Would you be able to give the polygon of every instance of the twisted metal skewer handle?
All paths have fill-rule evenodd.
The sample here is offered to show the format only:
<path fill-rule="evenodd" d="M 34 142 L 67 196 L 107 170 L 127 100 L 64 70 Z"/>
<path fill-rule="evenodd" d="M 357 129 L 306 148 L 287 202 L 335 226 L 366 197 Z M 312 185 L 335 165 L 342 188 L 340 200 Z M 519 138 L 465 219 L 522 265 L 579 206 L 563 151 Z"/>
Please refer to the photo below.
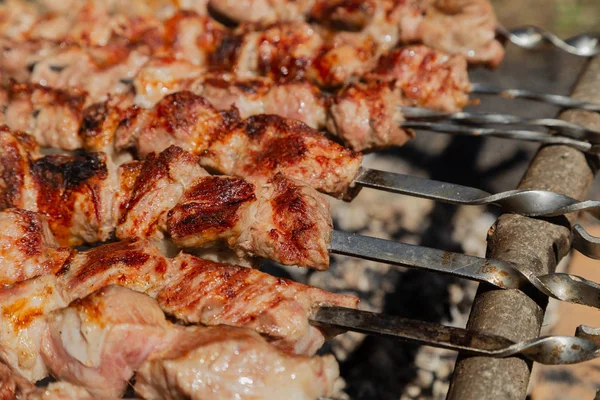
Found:
<path fill-rule="evenodd" d="M 539 128 L 550 129 L 549 134 L 557 134 L 579 140 L 588 141 L 592 143 L 600 143 L 600 131 L 590 129 L 562 120 L 554 118 L 526 118 L 508 114 L 492 113 L 484 113 L 462 112 L 448 113 L 435 111 L 430 109 L 417 107 L 404 107 L 402 106 L 397 108 L 403 113 L 404 117 L 410 120 L 437 121 L 448 121 L 472 125 L 480 125 L 484 124 L 499 125 L 518 125 Z"/>
<path fill-rule="evenodd" d="M 572 364 L 586 361 L 600 356 L 600 346 L 594 341 L 584 337 L 556 336 L 545 336 L 517 343 L 501 336 L 428 322 L 409 319 L 400 317 L 341 307 L 332 306 L 316 309 L 311 319 L 311 323 L 318 326 L 324 326 L 389 337 L 406 341 L 454 350 L 467 352 L 474 355 L 488 356 L 500 358 L 522 355 L 534 361 L 546 364 Z"/>
<path fill-rule="evenodd" d="M 600 54 L 600 35 L 588 33 L 581 34 L 564 40 L 552 33 L 539 27 L 533 26 L 525 26 L 516 28 L 509 30 L 501 26 L 497 26 L 496 31 L 499 35 L 504 37 L 517 46 L 527 49 L 533 49 L 538 47 L 544 43 L 550 43 L 556 47 L 564 51 L 577 56 L 590 57 Z"/>

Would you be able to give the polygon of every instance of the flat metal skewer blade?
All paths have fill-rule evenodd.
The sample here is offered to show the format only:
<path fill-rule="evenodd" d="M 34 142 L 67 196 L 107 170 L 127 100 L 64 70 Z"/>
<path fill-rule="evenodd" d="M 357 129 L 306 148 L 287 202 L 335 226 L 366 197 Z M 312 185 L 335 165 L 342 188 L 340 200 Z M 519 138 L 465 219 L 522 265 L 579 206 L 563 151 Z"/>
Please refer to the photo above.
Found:
<path fill-rule="evenodd" d="M 600 104 L 581 101 L 575 99 L 571 97 L 553 94 L 542 93 L 520 89 L 503 89 L 482 83 L 473 83 L 472 85 L 471 92 L 477 94 L 485 94 L 498 95 L 510 98 L 520 98 L 543 102 L 564 108 L 577 109 L 582 109 L 590 111 L 600 111 Z"/>
<path fill-rule="evenodd" d="M 492 113 L 462 112 L 447 113 L 419 107 L 408 107 L 400 106 L 398 108 L 403 114 L 406 119 L 424 121 L 450 121 L 456 123 L 471 125 L 509 125 L 526 126 L 547 129 L 549 134 L 558 134 L 575 139 L 587 141 L 594 143 L 600 143 L 600 131 L 589 129 L 579 125 L 555 118 L 526 118 L 508 114 Z"/>
<path fill-rule="evenodd" d="M 486 282 L 500 288 L 518 288 L 528 281 L 515 272 L 512 264 L 498 260 L 493 260 L 402 243 L 334 230 L 330 246 L 330 253 L 357 257 L 374 261 L 401 266 L 448 274 L 453 276 L 481 282 Z"/>
<path fill-rule="evenodd" d="M 474 136 L 489 136 L 548 144 L 560 144 L 570 146 L 584 152 L 596 154 L 600 151 L 599 147 L 587 142 L 574 139 L 568 137 L 551 135 L 546 133 L 527 130 L 507 129 L 484 127 L 479 126 L 475 127 L 450 123 L 438 122 L 416 121 L 404 121 L 399 125 L 406 128 L 422 129 L 451 134 Z"/>
<path fill-rule="evenodd" d="M 457 277 L 487 283 L 502 289 L 519 289 L 527 285 L 531 285 L 545 295 L 559 300 L 576 304 L 580 304 L 600 309 L 600 285 L 577 276 L 563 273 L 556 273 L 537 276 L 523 272 L 514 264 L 500 260 L 488 259 L 419 246 L 338 231 L 334 231 L 330 245 L 330 253 L 351 256 L 384 263 L 446 274 Z"/>
<path fill-rule="evenodd" d="M 600 347 L 593 342 L 584 338 L 561 336 L 542 337 L 520 343 L 516 343 L 504 337 L 426 322 L 341 307 L 320 307 L 311 319 L 311 323 L 318 326 L 323 326 L 375 335 L 381 335 L 415 343 L 465 352 L 475 355 L 498 357 L 508 357 L 518 355 L 522 355 L 534 361 L 546 364 L 569 364 L 586 361 L 600 356 Z"/>

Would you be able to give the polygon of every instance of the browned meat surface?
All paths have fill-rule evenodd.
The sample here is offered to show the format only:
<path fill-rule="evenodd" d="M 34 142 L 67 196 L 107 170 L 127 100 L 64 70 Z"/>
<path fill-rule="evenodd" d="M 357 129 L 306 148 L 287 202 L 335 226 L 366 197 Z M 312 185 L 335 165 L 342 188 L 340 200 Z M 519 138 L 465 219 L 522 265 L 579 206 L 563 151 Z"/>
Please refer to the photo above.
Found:
<path fill-rule="evenodd" d="M 41 146 L 52 147 L 68 150 L 74 150 L 82 147 L 81 139 L 78 134 L 87 94 L 77 89 L 60 90 L 49 88 L 35 84 L 21 84 L 11 83 L 8 87 L 6 101 L 6 106 L 4 110 L 4 123 L 13 130 L 26 132 L 34 136 Z"/>
<path fill-rule="evenodd" d="M 202 165 L 225 174 L 249 177 L 272 177 L 279 173 L 291 178 L 297 179 L 322 192 L 336 196 L 343 196 L 350 186 L 360 167 L 362 156 L 347 149 L 332 141 L 302 122 L 283 118 L 275 115 L 258 115 L 243 120 L 211 144 L 210 148 L 201 158 Z"/>
<path fill-rule="evenodd" d="M 106 154 L 101 153 L 87 153 L 80 156 L 54 155 L 47 156 L 36 160 L 31 163 L 31 172 L 37 188 L 37 211 L 43 214 L 47 217 L 50 228 L 60 244 L 66 246 L 73 246 L 85 243 L 93 243 L 106 240 L 110 237 L 115 225 L 112 207 L 113 192 L 116 188 L 116 178 L 107 164 Z"/>
<path fill-rule="evenodd" d="M 186 60 L 197 66 L 206 66 L 209 61 L 210 54 L 214 52 L 217 46 L 228 32 L 228 29 L 207 15 L 202 15 L 192 12 L 179 12 L 167 21 L 164 26 L 163 51 L 178 59 Z"/>
<path fill-rule="evenodd" d="M 252 25 L 243 25 L 235 32 L 222 40 L 217 49 L 212 54 L 210 62 L 214 69 L 231 71 L 241 77 L 265 76 L 279 80 L 301 78 L 324 43 L 320 34 L 309 24 L 299 21 L 287 23 L 276 23 L 260 30 Z"/>
<path fill-rule="evenodd" d="M 0 126 L 0 209 L 15 207 L 35 211 L 37 210 L 37 192 L 35 188 L 36 183 L 32 176 L 30 166 L 30 161 L 39 157 L 38 146 L 34 138 L 26 134 L 11 131 L 5 126 Z"/>
<path fill-rule="evenodd" d="M 247 218 L 238 245 L 246 252 L 287 265 L 306 266 L 320 270 L 326 270 L 329 266 L 329 247 L 333 226 L 332 220 L 327 200 L 313 188 L 295 180 L 277 174 L 273 178 L 256 182 L 258 202 L 253 210 L 254 214 Z"/>
<path fill-rule="evenodd" d="M 283 279 L 273 277 L 254 269 L 224 265 L 200 259 L 185 254 L 181 254 L 173 260 L 173 268 L 182 272 L 179 276 L 171 281 L 159 294 L 157 299 L 163 310 L 188 323 L 201 323 L 205 325 L 226 325 L 250 328 L 264 335 L 279 348 L 285 351 L 298 354 L 312 354 L 321 347 L 325 339 L 324 333 L 308 323 L 312 311 L 316 306 L 328 304 L 356 308 L 358 301 L 356 297 L 333 294 Z"/>
<path fill-rule="evenodd" d="M 171 57 L 153 57 L 150 61 L 143 66 L 133 79 L 133 85 L 136 94 L 135 99 L 135 103 L 148 108 L 153 106 L 162 99 L 169 94 L 184 90 L 190 90 L 194 91 L 195 84 L 205 72 L 204 68 L 196 66 L 185 60 L 178 60 Z"/>
<path fill-rule="evenodd" d="M 433 0 L 428 7 L 424 18 L 418 29 L 420 38 L 425 45 L 453 54 L 461 54 L 467 58 L 469 62 L 489 64 L 491 66 L 497 66 L 502 60 L 504 56 L 504 50 L 502 46 L 496 39 L 495 29 L 497 20 L 492 7 L 488 0 Z"/>
<path fill-rule="evenodd" d="M 379 58 L 377 66 L 365 76 L 369 80 L 376 80 L 391 81 L 402 91 L 403 101 L 409 105 L 413 105 L 432 108 L 450 112 L 459 111 L 468 101 L 468 94 L 470 90 L 470 85 L 467 73 L 465 58 L 459 55 L 454 56 L 419 45 L 400 48 L 392 51 Z"/>
<path fill-rule="evenodd" d="M 119 210 L 119 218 L 116 233 L 118 238 L 144 237 L 154 239 L 157 244 L 164 238 L 167 222 L 167 213 L 177 205 L 184 192 L 193 187 L 203 177 L 209 174 L 198 165 L 197 158 L 177 147 L 172 146 L 157 155 L 153 153 L 146 159 L 141 167 L 132 169 L 126 164 L 120 168 L 121 181 L 134 182 L 129 189 L 129 195 L 121 200 L 121 204 L 116 206 Z M 137 174 L 134 181 L 132 174 Z"/>
<path fill-rule="evenodd" d="M 327 269 L 329 265 L 328 245 L 331 239 L 332 222 L 327 201 L 312 188 L 277 174 L 271 181 L 257 181 L 254 185 L 239 178 L 227 177 L 205 177 L 187 191 L 176 206 L 168 214 L 168 231 L 176 245 L 183 248 L 194 248 L 206 246 L 214 246 L 215 242 L 221 241 L 234 250 L 243 251 L 241 255 L 246 254 L 270 259 L 285 265 L 297 265 L 320 269 Z"/>
<path fill-rule="evenodd" d="M 59 247 L 50 230 L 44 217 L 38 213 L 17 209 L 11 209 L 0 212 L 0 228 L 3 232 L 0 236 L 0 260 L 2 260 L 2 267 L 0 271 L 0 285 L 5 285 L 23 281 L 38 276 L 56 273 L 68 259 L 72 253 L 70 249 Z"/>
<path fill-rule="evenodd" d="M 313 399 L 331 394 L 339 372 L 338 366 L 333 356 L 314 357 L 292 356 L 278 352 L 256 333 L 238 328 L 221 327 L 187 328 L 181 333 L 180 338 L 158 357 L 152 358 L 143 364 L 136 375 L 136 383 L 134 388 L 137 394 L 147 399 L 200 399 L 205 400 L 229 398 L 242 399 Z"/>
<path fill-rule="evenodd" d="M 84 298 L 73 301 L 68 307 L 52 312 L 47 318 L 48 326 L 42 339 L 42 356 L 48 368 L 53 376 L 81 386 L 95 397 L 119 397 L 123 395 L 130 379 L 141 364 L 152 354 L 167 346 L 174 336 L 172 327 L 155 301 L 147 296 L 119 286 L 107 286 Z"/>
<path fill-rule="evenodd" d="M 91 101 L 104 101 L 108 94 L 125 94 L 129 89 L 128 81 L 134 78 L 138 71 L 149 59 L 148 51 L 143 48 L 130 48 L 118 45 L 109 46 L 88 49 L 77 46 L 61 47 L 51 55 L 42 59 L 35 63 L 30 79 L 34 83 L 59 89 L 76 88 L 84 90 L 89 94 Z"/>
<path fill-rule="evenodd" d="M 58 276 L 65 293 L 69 296 L 69 301 L 84 297 L 106 286 L 115 284 L 148 294 L 153 297 L 169 282 L 170 276 L 168 260 L 154 247 L 147 240 L 139 239 L 130 239 L 97 247 L 77 254 L 59 271 Z"/>
<path fill-rule="evenodd" d="M 190 92 L 185 91 L 175 93 L 167 96 L 160 101 L 152 109 L 142 109 L 136 106 L 127 111 L 127 116 L 120 123 L 116 133 L 116 146 L 118 150 L 133 148 L 139 156 L 144 157 L 153 152 L 159 152 L 174 144 L 186 150 L 197 154 L 205 150 L 212 140 L 228 128 L 231 122 L 229 114 L 220 113 L 205 99 Z"/>
<path fill-rule="evenodd" d="M 28 80 L 31 74 L 31 70 L 35 63 L 49 56 L 56 51 L 56 45 L 50 42 L 30 41 L 18 41 L 9 39 L 5 37 L 0 37 L 0 70 L 3 76 L 1 80 L 6 81 L 10 78 L 20 81 L 24 81 Z"/>
<path fill-rule="evenodd" d="M 63 299 L 55 275 L 46 275 L 41 277 L 28 280 L 9 287 L 5 287 L 0 290 L 0 360 L 31 381 L 34 382 L 47 376 L 48 372 L 40 354 L 41 337 L 46 326 L 45 315 L 51 311 L 65 306 L 67 302 Z"/>
<path fill-rule="evenodd" d="M 327 127 L 330 132 L 339 137 L 354 151 L 361 151 L 402 145 L 415 135 L 412 130 L 402 129 L 399 125 L 404 119 L 402 114 L 397 107 L 401 105 L 402 95 L 395 89 L 385 82 L 372 82 L 368 84 L 357 83 L 347 86 L 335 95 L 329 108 L 329 115 Z"/>

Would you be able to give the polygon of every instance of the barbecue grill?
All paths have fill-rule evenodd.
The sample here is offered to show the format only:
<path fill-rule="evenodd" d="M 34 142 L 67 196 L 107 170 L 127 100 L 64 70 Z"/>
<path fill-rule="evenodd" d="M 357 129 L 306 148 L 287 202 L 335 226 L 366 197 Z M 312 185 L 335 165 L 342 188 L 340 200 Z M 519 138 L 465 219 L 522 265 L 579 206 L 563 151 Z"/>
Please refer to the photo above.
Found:
<path fill-rule="evenodd" d="M 360 365 L 367 353 L 371 362 L 387 356 L 377 354 L 382 343 L 390 349 L 391 355 L 404 357 L 399 364 L 414 357 L 414 349 L 397 345 L 397 339 L 460 352 L 447 398 L 524 398 L 533 361 L 546 364 L 569 364 L 600 357 L 597 330 L 582 325 L 572 336 L 538 336 L 548 298 L 600 309 L 600 285 L 580 277 L 555 271 L 558 262 L 573 248 L 591 258 L 600 258 L 600 238 L 593 237 L 581 225 L 574 225 L 574 214 L 582 210 L 597 218 L 600 203 L 583 200 L 591 184 L 600 152 L 597 85 L 600 74 L 600 58 L 590 60 L 571 97 L 551 95 L 523 89 L 523 82 L 514 82 L 519 89 L 497 89 L 500 85 L 474 84 L 472 94 L 522 98 L 539 102 L 534 116 L 547 115 L 546 105 L 574 108 L 560 115 L 560 119 L 516 117 L 503 113 L 481 114 L 486 102 L 473 112 L 453 113 L 403 106 L 399 108 L 405 118 L 401 127 L 463 135 L 508 138 L 547 144 L 539 150 L 515 191 L 482 180 L 482 174 L 474 174 L 476 154 L 484 142 L 479 139 L 456 137 L 434 158 L 421 151 L 419 142 L 378 155 L 368 156 L 359 170 L 360 158 L 352 153 L 358 172 L 351 181 L 331 186 L 322 183 L 310 183 L 314 188 L 352 201 L 346 204 L 333 201 L 337 226 L 326 251 L 338 255 L 331 270 L 305 272 L 273 265 L 271 273 L 288 276 L 336 291 L 356 291 L 366 296 L 366 307 L 377 311 L 384 306 L 384 314 L 332 305 L 321 304 L 310 317 L 312 325 L 375 334 L 355 349 L 357 336 L 348 336 L 328 344 L 343 359 L 342 372 L 348 383 L 348 392 L 356 398 L 391 398 L 407 380 L 402 378 L 391 387 L 375 388 L 377 380 Z M 454 205 L 493 205 L 510 214 L 502 214 L 488 233 L 488 248 L 486 258 L 469 255 L 451 237 L 448 221 L 464 209 Z M 544 40 L 567 52 L 583 55 L 595 55 L 594 36 L 581 36 L 563 41 L 531 27 L 510 32 L 500 26 L 497 32 L 521 47 L 532 48 Z M 448 313 L 457 312 L 458 304 L 449 304 L 445 296 L 434 296 L 436 289 L 445 292 L 448 282 L 466 293 L 458 295 L 464 309 L 474 288 L 457 277 L 480 283 L 467 328 L 439 324 L 441 319 L 450 320 Z M 422 221 L 412 221 L 412 232 L 406 230 L 408 215 L 403 214 L 404 224 L 394 220 L 406 205 L 433 208 L 423 237 Z M 430 180 L 417 177 L 423 172 L 398 162 L 398 156 L 415 161 L 420 155 L 436 161 Z M 226 168 L 219 159 L 204 161 L 217 172 L 241 175 L 247 166 Z M 399 203 L 388 214 L 371 208 L 383 199 Z M 357 270 L 350 257 L 386 264 Z M 250 130 L 259 123 L 269 124 L 274 118 L 251 117 L 246 120 Z M 101 159 L 83 156 L 77 162 L 103 166 Z M 536 145 L 524 144 L 520 149 L 523 161 Z M 260 135 L 252 134 L 248 143 L 258 146 Z M 303 265 L 322 270 L 326 265 L 308 262 Z M 298 264 L 283 257 L 271 257 L 284 264 Z M 408 296 L 402 295 L 402 281 L 407 281 Z M 407 395 L 416 397 L 414 386 L 407 386 Z M 396 266 L 411 268 L 410 272 L 400 273 Z M 501 80 L 501 72 L 494 72 L 491 79 Z M 308 127 L 306 137 L 318 138 Z M 84 173 L 76 172 L 76 179 L 87 179 Z M 282 167 L 277 179 L 290 172 Z M 487 142 L 502 148 L 507 142 Z M 381 218 L 369 222 L 369 212 Z M 431 302 L 421 308 L 416 299 Z M 265 167 L 257 156 L 257 170 Z M 44 161 L 50 170 L 59 165 Z M 344 354 L 344 347 L 352 348 L 351 354 Z M 422 270 L 440 274 L 425 276 Z M 477 252 L 480 241 L 469 252 Z M 215 150 L 209 146 L 204 157 Z M 351 214 L 363 211 L 362 218 Z M 219 118 L 235 118 L 224 113 Z M 167 232 L 174 240 L 176 231 Z M 480 79 L 489 73 L 479 71 Z M 391 376 L 389 363 L 385 375 Z M 547 57 L 541 54 L 522 57 Z M 429 169 L 423 162 L 417 167 Z M 169 207 L 169 219 L 175 208 Z M 130 85 L 126 79 L 118 84 Z M 136 151 L 143 153 L 140 143 Z M 513 152 L 513 144 L 505 147 Z"/>

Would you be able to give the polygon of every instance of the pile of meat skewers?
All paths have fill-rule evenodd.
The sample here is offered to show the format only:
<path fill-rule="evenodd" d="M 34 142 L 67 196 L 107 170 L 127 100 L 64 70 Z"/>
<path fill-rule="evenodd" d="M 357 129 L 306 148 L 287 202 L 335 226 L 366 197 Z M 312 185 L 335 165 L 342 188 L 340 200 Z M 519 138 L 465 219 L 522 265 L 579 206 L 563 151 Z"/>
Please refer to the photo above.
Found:
<path fill-rule="evenodd" d="M 259 258 L 322 270 L 328 267 L 332 223 L 325 194 L 351 199 L 363 152 L 402 144 L 415 134 L 402 126 L 401 105 L 417 105 L 453 112 L 468 103 L 467 62 L 497 65 L 504 52 L 494 37 L 495 17 L 486 0 L 426 1 L 263 1 L 225 2 L 201 0 L 118 3 L 86 0 L 24 2 L 9 0 L 0 5 L 1 82 L 0 97 L 0 283 L 0 398 L 107 398 L 121 396 L 135 374 L 135 393 L 144 398 L 315 398 L 332 395 L 339 372 L 334 357 L 314 355 L 327 339 L 340 332 L 311 326 L 310 315 L 318 306 L 330 305 L 356 308 L 359 299 L 276 278 L 255 269 Z M 60 380 L 41 390 L 32 384 L 50 375 Z M 209 13 L 221 15 L 237 26 L 225 26 Z M 56 148 L 62 153 L 44 155 L 40 148 Z M 78 252 L 74 246 L 101 244 L 89 250 Z"/>

